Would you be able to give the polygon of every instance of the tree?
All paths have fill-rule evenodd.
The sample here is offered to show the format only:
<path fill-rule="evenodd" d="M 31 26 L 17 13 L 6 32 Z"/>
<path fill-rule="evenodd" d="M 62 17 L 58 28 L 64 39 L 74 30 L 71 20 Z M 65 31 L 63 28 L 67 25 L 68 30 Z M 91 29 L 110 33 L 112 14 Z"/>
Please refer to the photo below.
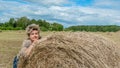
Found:
<path fill-rule="evenodd" d="M 50 27 L 52 31 L 63 31 L 63 25 L 56 23 L 51 24 L 51 27 Z"/>
<path fill-rule="evenodd" d="M 28 24 L 30 20 L 26 17 L 24 16 L 25 17 L 18 18 L 16 22 L 17 22 L 17 27 L 22 27 L 22 29 L 25 29 Z"/>
<path fill-rule="evenodd" d="M 10 18 L 9 22 L 8 23 L 9 26 L 12 27 L 13 27 L 14 22 L 15 24 L 15 19 L 14 18 Z"/>

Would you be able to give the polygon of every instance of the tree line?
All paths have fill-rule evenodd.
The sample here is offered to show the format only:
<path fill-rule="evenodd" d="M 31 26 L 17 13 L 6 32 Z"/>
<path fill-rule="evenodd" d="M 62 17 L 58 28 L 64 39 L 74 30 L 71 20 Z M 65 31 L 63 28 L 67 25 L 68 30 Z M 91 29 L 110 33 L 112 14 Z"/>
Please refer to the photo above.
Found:
<path fill-rule="evenodd" d="M 62 31 L 63 29 L 63 25 L 55 22 L 54 23 L 50 23 L 45 20 L 38 19 L 40 20 L 31 19 L 31 20 L 26 17 L 22 17 L 20 18 L 16 18 L 18 19 L 12 18 L 11 17 L 9 21 L 4 23 L 0 23 L 0 29 L 3 30 L 25 30 L 26 26 L 28 26 L 30 24 L 34 23 L 39 25 L 41 30 L 44 31 Z"/>
<path fill-rule="evenodd" d="M 10 18 L 8 22 L 0 23 L 0 30 L 25 30 L 26 26 L 28 26 L 30 24 L 34 23 L 39 25 L 41 30 L 44 31 L 85 31 L 90 32 L 88 31 L 95 32 L 99 31 L 102 32 L 115 32 L 120 30 L 120 26 L 114 25 L 85 25 L 71 26 L 66 28 L 65 29 L 63 25 L 55 22 L 51 23 L 46 21 L 47 20 L 37 19 L 39 20 L 32 19 L 28 19 L 28 18 L 24 16 L 25 17 L 15 18 Z"/>
<path fill-rule="evenodd" d="M 65 29 L 68 31 L 70 30 L 73 31 L 81 31 L 94 32 L 98 32 L 96 31 L 103 32 L 115 32 L 120 30 L 120 26 L 114 25 L 88 25 L 90 26 L 86 25 L 81 25 L 77 26 L 71 26 Z"/>

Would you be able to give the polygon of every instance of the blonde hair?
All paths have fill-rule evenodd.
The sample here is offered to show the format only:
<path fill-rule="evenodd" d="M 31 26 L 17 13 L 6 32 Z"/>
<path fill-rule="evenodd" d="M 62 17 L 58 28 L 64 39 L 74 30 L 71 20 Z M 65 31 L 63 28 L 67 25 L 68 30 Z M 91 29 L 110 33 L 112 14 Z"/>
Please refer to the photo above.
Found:
<path fill-rule="evenodd" d="M 31 24 L 26 27 L 26 32 L 28 36 L 29 37 L 31 32 L 34 30 L 35 30 L 39 31 L 37 32 L 40 33 L 40 29 L 39 25 L 33 24 Z M 39 40 L 41 38 L 39 34 Z M 29 39 L 29 38 L 28 38 L 28 39 Z"/>

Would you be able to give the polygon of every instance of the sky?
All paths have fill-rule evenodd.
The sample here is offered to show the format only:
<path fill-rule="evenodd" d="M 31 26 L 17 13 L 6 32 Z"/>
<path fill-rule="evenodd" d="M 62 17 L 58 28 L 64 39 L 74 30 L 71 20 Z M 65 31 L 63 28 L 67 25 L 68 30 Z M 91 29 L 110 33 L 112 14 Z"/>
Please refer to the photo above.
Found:
<path fill-rule="evenodd" d="M 120 0 L 0 0 L 0 23 L 3 23 L 9 21 L 10 18 L 19 18 L 25 16 L 30 19 L 36 19 L 36 20 L 40 19 L 45 20 L 52 23 L 55 22 L 62 24 L 65 27 L 73 26 L 78 25 L 120 25 Z"/>

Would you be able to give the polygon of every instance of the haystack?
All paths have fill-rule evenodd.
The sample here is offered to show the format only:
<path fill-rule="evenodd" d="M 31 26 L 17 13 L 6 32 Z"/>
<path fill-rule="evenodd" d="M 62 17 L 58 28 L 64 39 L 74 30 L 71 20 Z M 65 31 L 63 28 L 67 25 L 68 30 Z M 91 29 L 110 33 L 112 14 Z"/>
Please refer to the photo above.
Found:
<path fill-rule="evenodd" d="M 66 33 L 62 32 L 64 33 L 55 33 L 55 34 L 48 37 L 48 39 L 42 42 L 35 47 L 31 53 L 31 55 L 27 58 L 21 57 L 19 63 L 19 68 L 120 68 L 120 57 L 119 48 L 116 48 L 116 45 L 111 41 L 110 40 L 99 35 L 91 34 L 93 33 L 77 32 Z"/>

